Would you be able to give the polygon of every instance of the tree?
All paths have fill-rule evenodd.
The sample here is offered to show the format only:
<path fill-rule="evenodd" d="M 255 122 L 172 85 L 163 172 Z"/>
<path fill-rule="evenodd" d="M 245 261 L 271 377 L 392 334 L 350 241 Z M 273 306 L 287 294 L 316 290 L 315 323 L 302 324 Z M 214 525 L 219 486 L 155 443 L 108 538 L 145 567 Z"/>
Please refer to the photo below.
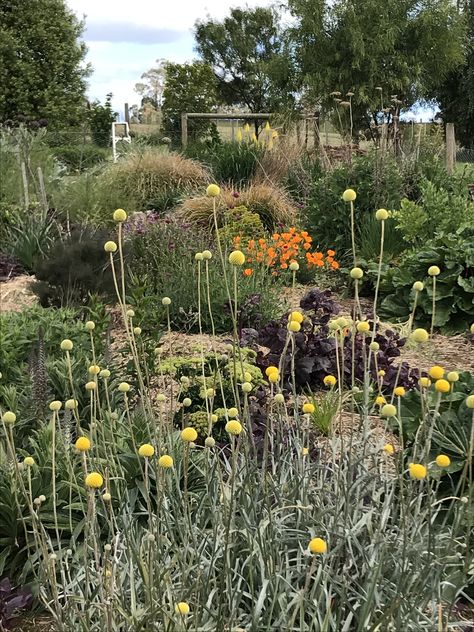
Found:
<path fill-rule="evenodd" d="M 186 112 L 211 112 L 218 103 L 217 83 L 213 72 L 210 66 L 201 62 L 194 62 L 185 64 L 167 63 L 165 67 L 166 73 L 166 79 L 163 94 L 162 117 L 162 126 L 164 133 L 169 134 L 176 140 L 181 130 L 181 113 Z M 190 119 L 188 129 L 191 134 L 198 135 L 209 129 L 210 125 L 208 122 Z"/>
<path fill-rule="evenodd" d="M 265 112 L 294 106 L 296 89 L 293 79 L 294 75 L 289 51 L 276 12 L 268 8 L 242 9 L 234 8 L 222 23 L 211 19 L 207 21 L 198 21 L 195 26 L 196 49 L 201 58 L 212 67 L 218 83 L 219 92 L 223 102 L 232 105 L 245 106 L 252 112 Z"/>
<path fill-rule="evenodd" d="M 352 94 L 352 107 L 356 120 L 361 121 L 368 112 L 379 113 L 384 97 L 386 102 L 393 93 L 407 107 L 429 94 L 437 77 L 446 76 L 462 59 L 462 43 L 464 23 L 451 0 L 333 0 L 289 0 L 289 8 L 297 22 L 291 30 L 302 83 L 305 87 L 306 97 L 314 104 L 330 110 L 335 104 L 331 92 L 338 91 L 345 100 L 348 92 Z"/>
<path fill-rule="evenodd" d="M 141 75 L 142 82 L 136 83 L 135 86 L 135 90 L 142 98 L 141 104 L 143 106 L 145 102 L 151 103 L 156 110 L 160 110 L 162 103 L 163 93 L 165 82 L 165 74 L 166 60 L 162 59 L 156 60 L 157 66 L 149 69 L 149 70 Z"/>
<path fill-rule="evenodd" d="M 447 122 L 455 123 L 455 133 L 462 146 L 474 148 L 474 0 L 467 0 L 460 5 L 461 14 L 465 16 L 468 27 L 464 46 L 465 57 L 461 64 L 435 89 L 434 96 L 440 105 L 442 118 Z"/>
<path fill-rule="evenodd" d="M 113 111 L 111 103 L 112 97 L 112 93 L 108 93 L 106 96 L 106 100 L 103 106 L 98 100 L 91 104 L 88 118 L 91 130 L 92 138 L 95 144 L 102 147 L 109 147 L 111 140 L 111 126 L 117 117 L 117 112 Z"/>
<path fill-rule="evenodd" d="M 24 117 L 30 120 L 47 119 L 49 124 L 58 127 L 75 124 L 85 112 L 85 80 L 90 71 L 83 63 L 86 52 L 85 44 L 79 38 L 83 31 L 83 25 L 66 6 L 64 0 L 3 0 L 0 4 L 0 121 Z"/>

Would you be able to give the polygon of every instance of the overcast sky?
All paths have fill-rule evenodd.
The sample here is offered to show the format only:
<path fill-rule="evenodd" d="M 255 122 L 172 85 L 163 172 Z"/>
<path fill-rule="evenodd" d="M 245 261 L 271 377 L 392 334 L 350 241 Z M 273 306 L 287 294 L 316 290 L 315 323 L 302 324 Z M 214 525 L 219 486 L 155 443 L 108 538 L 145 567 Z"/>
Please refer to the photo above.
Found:
<path fill-rule="evenodd" d="M 85 17 L 86 27 L 84 38 L 89 49 L 87 60 L 93 65 L 93 73 L 89 80 L 89 96 L 93 99 L 104 100 L 107 93 L 112 91 L 114 108 L 123 112 L 123 102 L 137 103 L 139 99 L 133 87 L 140 79 L 141 74 L 153 66 L 156 59 L 163 58 L 180 63 L 194 59 L 192 28 L 196 20 L 210 15 L 215 18 L 223 18 L 232 6 L 270 6 L 270 0 L 194 0 L 67 0 L 67 4 L 80 18 Z"/>

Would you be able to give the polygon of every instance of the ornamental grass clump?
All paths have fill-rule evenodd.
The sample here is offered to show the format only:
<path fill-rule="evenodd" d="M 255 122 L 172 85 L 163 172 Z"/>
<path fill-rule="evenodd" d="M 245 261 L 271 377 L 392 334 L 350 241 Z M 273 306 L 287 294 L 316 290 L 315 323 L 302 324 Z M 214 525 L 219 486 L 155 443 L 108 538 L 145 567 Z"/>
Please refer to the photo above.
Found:
<path fill-rule="evenodd" d="M 411 376 L 392 363 L 400 339 L 380 329 L 375 305 L 373 321 L 342 317 L 328 293 L 313 291 L 267 335 L 273 346 L 258 371 L 253 354 L 239 345 L 238 314 L 246 255 L 238 249 L 227 253 L 219 242 L 210 259 L 202 250 L 194 250 L 192 280 L 197 289 L 197 330 L 202 333 L 202 314 L 207 310 L 214 319 L 206 270 L 209 261 L 219 264 L 228 299 L 231 323 L 225 355 L 211 339 L 211 350 L 197 349 L 192 375 L 160 380 L 159 392 L 153 391 L 154 378 L 167 376 L 162 348 L 150 365 L 142 349 L 148 332 L 135 333 L 140 308 L 128 306 L 121 214 L 117 216 L 115 248 L 108 251 L 129 364 L 97 354 L 100 332 L 88 326 L 81 344 L 64 337 L 61 361 L 64 367 L 61 399 L 53 392 L 47 422 L 25 437 L 21 433 L 24 401 L 11 397 L 11 406 L 0 409 L 0 486 L 2 502 L 14 518 L 7 522 L 0 514 L 0 534 L 9 549 L 1 556 L 21 576 L 29 573 L 43 607 L 52 615 L 57 631 L 118 632 L 165 630 L 276 630 L 313 632 L 351 630 L 442 630 L 457 625 L 456 605 L 467 598 L 474 555 L 470 546 L 473 429 L 462 450 L 459 478 L 447 496 L 442 487 L 452 479 L 451 447 L 439 448 L 439 414 L 452 413 L 460 392 L 459 414 L 474 427 L 474 395 L 467 379 L 449 380 L 443 368 L 432 366 L 433 384 L 418 388 L 419 373 Z M 404 406 L 414 395 L 419 398 L 421 420 L 414 440 L 405 442 L 390 431 L 410 417 Z M 310 341 L 317 338 L 318 352 L 309 353 Z M 14 529 L 14 538 L 2 537 L 6 528 Z M 83 346 L 87 361 L 76 365 Z M 421 344 L 430 337 L 414 330 Z M 169 289 L 162 287 L 158 296 L 160 304 Z"/>

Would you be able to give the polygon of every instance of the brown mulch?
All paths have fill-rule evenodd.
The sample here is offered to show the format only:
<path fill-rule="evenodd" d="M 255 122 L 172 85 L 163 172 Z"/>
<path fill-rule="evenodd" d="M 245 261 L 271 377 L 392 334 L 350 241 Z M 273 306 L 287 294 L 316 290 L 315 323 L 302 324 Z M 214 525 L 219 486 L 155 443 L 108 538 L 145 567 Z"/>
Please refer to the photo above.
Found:
<path fill-rule="evenodd" d="M 33 306 L 37 303 L 37 298 L 28 286 L 35 280 L 35 276 L 24 275 L 20 275 L 5 281 L 0 282 L 0 312 L 22 311 L 24 309 Z"/>
<path fill-rule="evenodd" d="M 14 621 L 11 632 L 54 632 L 58 629 L 54 625 L 53 621 L 50 616 L 42 615 L 37 615 L 37 616 L 18 619 Z"/>

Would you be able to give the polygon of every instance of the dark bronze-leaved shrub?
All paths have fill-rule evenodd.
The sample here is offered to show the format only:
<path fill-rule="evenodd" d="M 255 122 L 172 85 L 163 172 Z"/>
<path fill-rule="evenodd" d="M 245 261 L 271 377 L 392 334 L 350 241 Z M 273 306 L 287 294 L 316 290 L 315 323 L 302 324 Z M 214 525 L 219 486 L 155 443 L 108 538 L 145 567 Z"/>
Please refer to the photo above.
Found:
<path fill-rule="evenodd" d="M 36 272 L 37 281 L 32 284 L 32 289 L 38 297 L 42 306 L 55 306 L 60 307 L 85 305 L 92 294 L 99 295 L 105 300 L 109 299 L 113 294 L 113 279 L 109 263 L 108 255 L 104 250 L 104 244 L 108 237 L 106 233 L 86 228 L 80 227 L 72 230 L 71 235 L 61 242 L 56 242 L 39 263 Z"/>

